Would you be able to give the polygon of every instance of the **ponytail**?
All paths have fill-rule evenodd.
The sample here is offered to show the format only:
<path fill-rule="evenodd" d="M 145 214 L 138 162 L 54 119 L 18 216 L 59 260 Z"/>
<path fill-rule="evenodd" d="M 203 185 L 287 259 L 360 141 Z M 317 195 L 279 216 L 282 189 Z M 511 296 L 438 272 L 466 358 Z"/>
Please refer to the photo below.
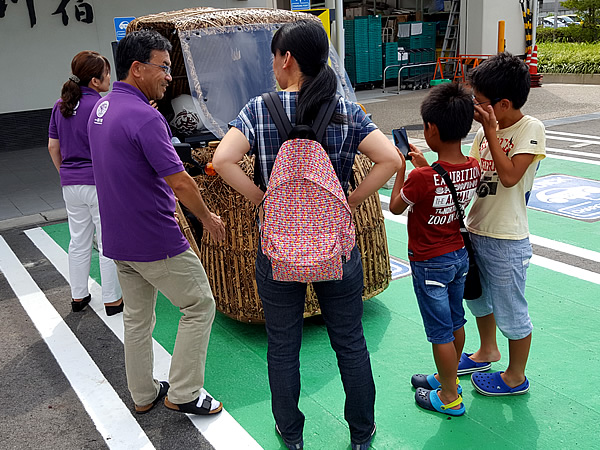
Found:
<path fill-rule="evenodd" d="M 81 86 L 88 86 L 93 78 L 103 79 L 110 70 L 110 63 L 105 57 L 94 51 L 82 51 L 73 58 L 71 65 L 71 74 L 68 80 L 62 85 L 60 111 L 64 117 L 69 117 L 73 115 L 81 96 Z"/>
<path fill-rule="evenodd" d="M 309 125 L 316 116 L 322 103 L 328 103 L 335 97 L 337 88 L 337 78 L 332 68 L 325 63 L 320 63 L 320 68 L 318 72 L 314 77 L 304 74 L 304 78 L 298 96 L 298 102 L 296 114 L 297 118 L 296 120 L 298 124 L 305 124 Z"/>

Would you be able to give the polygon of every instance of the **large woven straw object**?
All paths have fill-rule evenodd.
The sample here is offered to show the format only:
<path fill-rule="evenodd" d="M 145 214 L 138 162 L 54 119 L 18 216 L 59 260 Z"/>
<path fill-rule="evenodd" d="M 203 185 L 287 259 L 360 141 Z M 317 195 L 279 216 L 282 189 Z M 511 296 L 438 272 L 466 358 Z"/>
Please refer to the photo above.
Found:
<path fill-rule="evenodd" d="M 229 186 L 218 176 L 199 175 L 195 178 L 208 207 L 221 217 L 226 225 L 226 237 L 224 241 L 216 243 L 206 234 L 202 237 L 199 254 L 208 276 L 219 311 L 239 321 L 260 323 L 264 321 L 262 305 L 258 296 L 255 278 L 255 262 L 259 236 L 255 215 L 256 211 L 252 204 Z M 380 293 L 388 287 L 391 277 L 390 265 L 384 218 L 377 192 L 360 205 L 354 215 L 356 231 L 356 241 L 361 253 L 364 276 L 363 300 L 368 299 Z M 350 186 L 355 186 L 361 182 L 370 170 L 372 163 L 365 155 L 357 155 L 353 168 L 353 178 Z M 320 314 L 319 304 L 313 289 L 309 286 L 305 306 L 304 316 L 308 317 Z M 214 149 L 202 148 L 194 151 L 196 159 L 203 164 L 211 160 Z M 254 158 L 245 156 L 240 165 L 249 178 L 253 178 Z M 188 230 L 186 238 L 192 233 Z"/>
<path fill-rule="evenodd" d="M 255 209 L 252 204 L 230 187 L 218 176 L 200 175 L 195 179 L 209 208 L 223 218 L 226 228 L 226 239 L 216 244 L 205 234 L 198 243 L 183 214 L 179 213 L 182 230 L 203 263 L 212 288 L 218 310 L 237 321 L 260 323 L 264 321 L 262 305 L 257 293 L 255 277 L 255 261 L 259 236 L 255 218 Z M 319 21 L 314 15 L 290 11 L 252 8 L 241 9 L 192 8 L 140 17 L 129 24 L 127 32 L 145 29 L 154 29 L 170 40 L 173 46 L 171 55 L 173 82 L 166 95 L 169 99 L 190 92 L 190 81 L 197 82 L 194 74 L 187 74 L 179 32 L 183 35 L 203 28 L 256 24 L 278 24 L 305 19 Z M 361 251 L 364 275 L 363 299 L 368 299 L 380 293 L 389 285 L 391 274 L 384 220 L 378 195 L 374 194 L 359 207 L 354 216 L 357 244 Z M 355 161 L 351 186 L 355 186 L 362 181 L 372 166 L 370 160 L 363 155 L 358 155 Z M 305 317 L 320 314 L 319 305 L 313 290 L 309 285 L 305 307 Z M 211 161 L 215 146 L 194 149 L 194 155 L 201 164 Z M 252 180 L 254 167 L 253 158 L 245 156 L 240 165 Z"/>

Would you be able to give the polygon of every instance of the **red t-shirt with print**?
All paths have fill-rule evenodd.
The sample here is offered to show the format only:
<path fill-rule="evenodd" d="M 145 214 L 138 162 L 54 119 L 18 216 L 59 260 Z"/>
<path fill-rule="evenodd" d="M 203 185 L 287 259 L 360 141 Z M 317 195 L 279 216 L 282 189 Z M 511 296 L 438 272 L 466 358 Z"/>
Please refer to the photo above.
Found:
<path fill-rule="evenodd" d="M 460 231 L 460 226 L 454 202 L 451 193 L 442 177 L 429 166 L 413 169 L 409 174 L 401 192 L 402 199 L 409 205 L 408 220 L 408 256 L 411 261 L 421 261 L 433 258 L 462 248 L 464 244 Z M 468 205 L 474 194 L 480 179 L 480 171 L 479 164 L 476 159 L 468 157 L 467 162 L 460 164 L 452 164 L 440 161 L 437 162 L 448 172 L 456 190 L 458 198 L 464 210 Z"/>

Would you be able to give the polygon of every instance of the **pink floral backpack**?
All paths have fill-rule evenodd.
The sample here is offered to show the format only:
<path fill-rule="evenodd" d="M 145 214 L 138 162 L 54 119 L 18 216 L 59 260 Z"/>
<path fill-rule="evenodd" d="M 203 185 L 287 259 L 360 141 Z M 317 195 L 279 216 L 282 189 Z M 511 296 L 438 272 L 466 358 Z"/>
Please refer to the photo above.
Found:
<path fill-rule="evenodd" d="M 355 243 L 355 230 L 350 207 L 328 155 L 320 143 L 337 105 L 337 97 L 331 102 L 322 106 L 315 120 L 312 128 L 305 125 L 292 126 L 277 93 L 273 92 L 262 96 L 280 135 L 284 140 L 276 157 L 263 202 L 264 218 L 261 230 L 261 249 L 271 262 L 274 280 L 283 281 L 312 282 L 342 279 L 343 273 L 342 264 L 348 260 Z M 293 138 L 293 136 L 305 134 L 308 138 Z"/>

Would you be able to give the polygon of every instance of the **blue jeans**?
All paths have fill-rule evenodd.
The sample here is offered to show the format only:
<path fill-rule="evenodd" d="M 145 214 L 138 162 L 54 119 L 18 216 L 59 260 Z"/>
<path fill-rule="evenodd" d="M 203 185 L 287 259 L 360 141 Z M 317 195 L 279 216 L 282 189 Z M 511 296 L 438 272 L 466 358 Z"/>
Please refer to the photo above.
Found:
<path fill-rule="evenodd" d="M 467 305 L 474 317 L 482 317 L 494 313 L 496 324 L 505 337 L 511 340 L 520 340 L 531 334 L 533 328 L 529 314 L 527 301 L 525 297 L 526 273 L 532 254 L 532 249 L 528 238 L 521 240 L 498 239 L 470 233 L 475 255 L 479 268 L 482 286 L 482 296 L 478 299 L 467 301 Z"/>
<path fill-rule="evenodd" d="M 313 284 L 327 329 L 331 345 L 335 352 L 346 396 L 344 416 L 349 425 L 351 442 L 361 444 L 369 439 L 374 426 L 375 387 L 367 348 L 362 326 L 363 304 L 362 298 L 363 284 L 363 271 L 359 249 L 355 247 L 348 262 L 343 265 L 343 280 L 318 282 Z M 274 418 L 286 443 L 293 444 L 302 442 L 304 416 L 298 407 L 300 392 L 299 354 L 301 346 L 305 300 L 307 283 L 273 281 L 271 263 L 259 247 L 256 262 L 256 277 L 258 292 L 263 304 L 268 342 L 267 362 Z"/>
<path fill-rule="evenodd" d="M 410 261 L 413 277 L 413 284 L 423 321 L 428 341 L 434 344 L 444 344 L 454 341 L 453 333 L 463 327 L 466 322 L 463 304 L 464 285 L 469 266 L 468 252 L 463 247 L 462 249 L 423 261 Z"/>

